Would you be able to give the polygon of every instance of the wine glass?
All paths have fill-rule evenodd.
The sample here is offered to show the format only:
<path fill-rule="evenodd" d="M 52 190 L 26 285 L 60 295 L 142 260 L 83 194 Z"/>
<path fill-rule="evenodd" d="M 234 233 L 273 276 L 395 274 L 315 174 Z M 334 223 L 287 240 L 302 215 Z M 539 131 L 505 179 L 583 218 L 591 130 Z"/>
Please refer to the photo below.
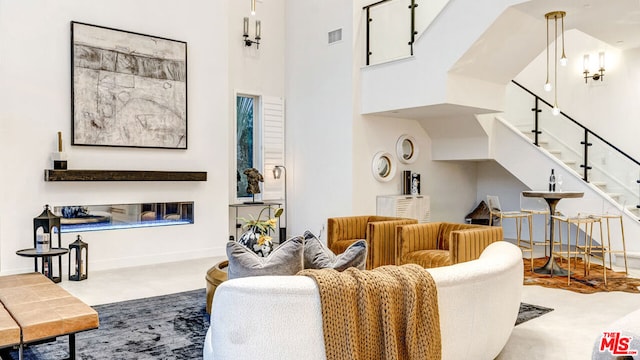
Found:
<path fill-rule="evenodd" d="M 562 191 L 563 177 L 562 175 L 558 174 L 556 180 L 557 185 L 558 187 L 558 191 L 560 192 Z"/>

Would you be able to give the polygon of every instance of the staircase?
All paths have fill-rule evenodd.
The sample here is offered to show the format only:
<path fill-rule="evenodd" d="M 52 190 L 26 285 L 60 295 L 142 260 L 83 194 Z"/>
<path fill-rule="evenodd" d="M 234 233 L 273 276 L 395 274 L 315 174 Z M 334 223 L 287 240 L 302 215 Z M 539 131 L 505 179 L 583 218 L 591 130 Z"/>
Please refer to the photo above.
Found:
<path fill-rule="evenodd" d="M 619 208 L 613 197 L 600 188 L 605 185 L 584 182 L 577 171 L 560 158 L 556 157 L 557 151 L 553 154 L 542 146 L 538 147 L 533 144 L 529 136 L 503 118 L 501 113 L 494 116 L 484 116 L 479 121 L 487 131 L 492 150 L 491 157 L 506 169 L 515 177 L 523 183 L 533 189 L 545 187 L 544 180 L 541 180 L 540 173 L 537 169 L 545 169 L 556 168 L 556 174 L 564 177 L 563 187 L 577 191 L 585 192 L 584 198 L 599 198 L 604 200 L 609 207 Z M 624 222 L 627 253 L 629 267 L 640 268 L 640 244 L 637 240 L 640 236 L 640 223 L 636 214 L 626 209 L 622 213 Z M 613 237 L 612 242 L 612 248 L 621 249 L 622 245 L 619 238 Z M 579 212 L 579 202 L 575 202 L 576 208 L 567 207 L 567 211 Z M 621 259 L 616 259 L 619 266 Z"/>
<path fill-rule="evenodd" d="M 545 150 L 550 155 L 561 161 L 567 169 L 572 171 L 575 176 L 586 180 L 597 188 L 609 201 L 615 202 L 619 208 L 625 207 L 630 214 L 640 220 L 640 213 L 637 206 L 640 196 L 637 185 L 639 176 L 640 163 L 604 140 L 584 127 L 575 120 L 563 114 L 556 116 L 549 115 L 547 109 L 550 105 L 520 85 L 514 82 L 506 91 L 506 98 L 509 105 L 503 114 L 503 118 L 508 121 L 533 143 Z M 518 106 L 512 103 L 522 102 L 522 93 L 530 95 L 529 101 Z M 536 103 L 536 109 L 531 109 L 530 103 Z M 588 167 L 585 172 L 585 161 Z M 533 111 L 538 110 L 537 116 Z M 538 135 L 536 140 L 536 130 Z M 589 145 L 584 146 L 585 142 Z"/>
<path fill-rule="evenodd" d="M 507 94 L 511 80 L 545 48 L 544 38 L 529 29 L 544 26 L 543 20 L 523 11 L 516 5 L 530 2 L 514 0 L 492 0 L 488 3 L 466 0 L 450 0 L 413 46 L 413 56 L 361 68 L 361 114 L 367 114 L 414 119 L 426 130 L 432 141 L 432 160 L 480 160 L 493 159 L 529 188 L 547 188 L 541 181 L 539 169 L 555 168 L 565 179 L 563 187 L 585 192 L 585 198 L 600 198 L 614 206 L 618 203 L 630 205 L 624 211 L 625 234 L 630 267 L 640 268 L 640 242 L 634 240 L 640 238 L 640 224 L 633 194 L 638 192 L 631 183 L 638 174 L 627 174 L 612 176 L 597 163 L 612 160 L 603 156 L 588 161 L 590 168 L 585 172 L 580 152 L 567 143 L 580 142 L 580 133 L 572 133 L 570 140 L 553 134 L 568 133 L 567 129 L 553 129 L 552 124 L 542 128 L 544 135 L 538 139 L 538 146 L 534 145 L 530 126 L 520 126 L 531 118 L 531 111 L 523 115 L 524 121 L 504 110 L 510 106 Z M 497 61 L 508 57 L 509 62 Z M 581 180 L 586 175 L 590 182 Z M 611 244 L 618 249 L 621 244 Z"/>
<path fill-rule="evenodd" d="M 569 170 L 571 170 L 575 177 L 581 178 L 583 170 L 577 160 L 575 160 L 575 154 L 571 154 L 563 156 L 563 150 L 561 149 L 551 147 L 548 140 L 544 140 L 538 140 L 538 145 L 550 155 L 561 162 Z M 590 184 L 593 185 L 612 201 L 616 202 L 620 207 L 624 207 L 634 216 L 640 220 L 640 213 L 635 205 L 626 205 L 627 201 L 628 201 L 623 193 L 610 191 L 607 181 L 599 181 L 589 181 Z M 530 130 L 523 130 L 519 129 L 522 135 L 528 138 L 533 144 L 534 138 Z M 589 177 L 592 177 L 592 171 L 588 170 Z"/>

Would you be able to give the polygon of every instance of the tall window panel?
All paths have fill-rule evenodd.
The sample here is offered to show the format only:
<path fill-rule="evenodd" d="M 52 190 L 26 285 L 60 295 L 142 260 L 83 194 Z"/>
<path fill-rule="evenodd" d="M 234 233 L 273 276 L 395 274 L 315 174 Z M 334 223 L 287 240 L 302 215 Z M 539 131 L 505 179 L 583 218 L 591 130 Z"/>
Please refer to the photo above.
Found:
<path fill-rule="evenodd" d="M 256 168 L 263 176 L 265 182 L 261 184 L 261 193 L 255 195 L 255 200 L 280 200 L 284 199 L 285 184 L 283 178 L 276 180 L 273 176 L 273 168 L 278 165 L 285 165 L 284 158 L 284 99 L 279 97 L 243 94 L 237 93 L 236 98 L 236 199 L 241 202 L 252 200 L 252 196 L 247 191 L 247 180 L 244 170 L 250 168 Z"/>
<path fill-rule="evenodd" d="M 259 101 L 257 96 L 239 94 L 236 98 L 236 174 L 237 183 L 236 194 L 238 199 L 247 198 L 252 197 L 247 192 L 247 179 L 243 172 L 246 168 L 261 168 L 259 153 L 260 153 L 259 118 L 257 109 Z"/>

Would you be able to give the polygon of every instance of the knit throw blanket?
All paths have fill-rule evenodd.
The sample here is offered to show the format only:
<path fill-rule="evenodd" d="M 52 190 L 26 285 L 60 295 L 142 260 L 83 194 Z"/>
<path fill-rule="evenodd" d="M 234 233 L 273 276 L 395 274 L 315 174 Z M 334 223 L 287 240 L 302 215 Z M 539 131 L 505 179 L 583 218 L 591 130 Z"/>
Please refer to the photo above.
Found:
<path fill-rule="evenodd" d="M 398 266 L 384 266 L 366 271 L 350 268 L 341 273 L 333 269 L 311 270 L 303 270 L 297 274 L 315 278 L 320 291 L 325 347 L 327 360 L 366 360 L 383 359 L 414 360 L 441 359 L 441 339 L 436 287 L 431 275 L 420 266 L 413 264 Z"/>

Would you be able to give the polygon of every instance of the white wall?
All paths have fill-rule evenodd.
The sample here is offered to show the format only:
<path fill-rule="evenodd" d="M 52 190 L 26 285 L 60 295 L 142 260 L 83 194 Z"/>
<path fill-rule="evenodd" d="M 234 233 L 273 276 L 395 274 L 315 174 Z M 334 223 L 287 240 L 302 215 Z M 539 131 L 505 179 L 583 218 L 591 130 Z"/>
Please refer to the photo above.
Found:
<path fill-rule="evenodd" d="M 288 235 L 302 234 L 307 228 L 317 234 L 325 226 L 327 217 L 352 214 L 353 177 L 352 170 L 352 60 L 352 3 L 336 0 L 321 1 L 305 0 L 286 1 L 286 111 L 287 141 L 286 152 L 289 186 L 288 190 L 289 202 Z M 342 41 L 328 45 L 328 32 L 342 28 Z"/>
<path fill-rule="evenodd" d="M 431 142 L 428 136 L 415 120 L 367 116 L 362 116 L 354 113 L 354 133 L 353 142 L 354 204 L 353 213 L 358 214 L 375 214 L 376 208 L 376 196 L 401 194 L 402 180 L 402 171 L 407 170 L 421 174 L 421 195 L 431 195 L 430 190 L 434 188 L 433 174 L 429 171 L 431 162 L 430 157 Z M 395 176 L 389 182 L 379 182 L 372 176 L 372 161 L 375 154 L 380 151 L 391 153 L 393 160 L 393 164 L 396 168 Z M 411 164 L 404 164 L 399 161 L 396 151 L 396 144 L 399 137 L 404 134 L 408 134 L 414 137 L 419 152 L 416 161 Z"/>
<path fill-rule="evenodd" d="M 367 75 L 368 69 L 360 70 L 364 63 L 366 14 L 361 7 L 371 2 L 359 1 L 354 3 L 354 32 L 358 34 L 354 41 L 354 54 L 353 109 L 353 214 L 375 214 L 375 195 L 401 194 L 401 171 L 410 170 L 421 174 L 421 194 L 430 196 L 431 208 L 431 221 L 441 221 L 464 222 L 464 216 L 475 206 L 476 190 L 476 163 L 463 161 L 445 162 L 433 161 L 432 150 L 432 139 L 417 120 L 380 117 L 361 114 L 361 101 L 370 101 L 362 95 L 363 91 L 361 77 Z M 376 182 L 371 173 L 371 160 L 377 151 L 386 151 L 392 154 L 398 167 L 395 178 L 385 183 Z M 420 149 L 418 158 L 414 164 L 403 164 L 399 162 L 395 150 L 396 142 L 403 133 L 414 136 Z M 395 90 L 390 88 L 385 91 L 391 97 Z M 406 83 L 402 86 L 409 88 L 416 82 Z"/>
<path fill-rule="evenodd" d="M 155 263 L 207 256 L 222 255 L 227 237 L 228 162 L 229 96 L 227 43 L 229 39 L 227 1 L 192 0 L 184 4 L 169 0 L 113 0 L 109 1 L 89 0 L 24 0 L 18 1 L 0 0 L 0 141 L 2 145 L 0 187 L 0 269 L 2 273 L 32 271 L 33 260 L 15 256 L 15 250 L 33 246 L 33 218 L 41 212 L 43 205 L 126 203 L 166 201 L 195 201 L 195 225 L 82 233 L 84 240 L 90 244 L 90 270 Z M 70 146 L 70 24 L 72 20 L 179 40 L 187 41 L 188 48 L 188 150 L 138 149 Z M 208 182 L 104 182 L 52 183 L 43 181 L 43 169 L 51 167 L 49 156 L 55 148 L 57 131 L 62 131 L 71 169 L 182 170 L 208 171 Z M 76 234 L 63 234 L 63 247 L 74 240 Z M 237 19 L 237 27 L 241 32 L 241 19 Z"/>
<path fill-rule="evenodd" d="M 401 171 L 409 169 L 422 175 L 422 193 L 431 197 L 433 220 L 461 221 L 474 205 L 476 194 L 476 164 L 467 162 L 435 162 L 431 160 L 431 140 L 416 120 L 360 116 L 360 67 L 363 63 L 364 42 L 362 2 L 324 1 L 297 0 L 287 2 L 286 74 L 287 112 L 287 165 L 292 178 L 289 183 L 289 235 L 301 233 L 308 228 L 317 233 L 326 223 L 327 217 L 372 214 L 376 213 L 375 200 L 377 195 L 399 194 L 401 190 Z M 386 151 L 392 154 L 398 167 L 395 178 L 389 182 L 381 183 L 375 180 L 371 172 L 371 159 L 377 151 Z M 420 151 L 417 161 L 411 165 L 399 164 L 395 152 L 396 140 L 403 134 L 410 134 L 416 138 Z M 343 41 L 327 45 L 327 32 L 342 27 Z"/>

